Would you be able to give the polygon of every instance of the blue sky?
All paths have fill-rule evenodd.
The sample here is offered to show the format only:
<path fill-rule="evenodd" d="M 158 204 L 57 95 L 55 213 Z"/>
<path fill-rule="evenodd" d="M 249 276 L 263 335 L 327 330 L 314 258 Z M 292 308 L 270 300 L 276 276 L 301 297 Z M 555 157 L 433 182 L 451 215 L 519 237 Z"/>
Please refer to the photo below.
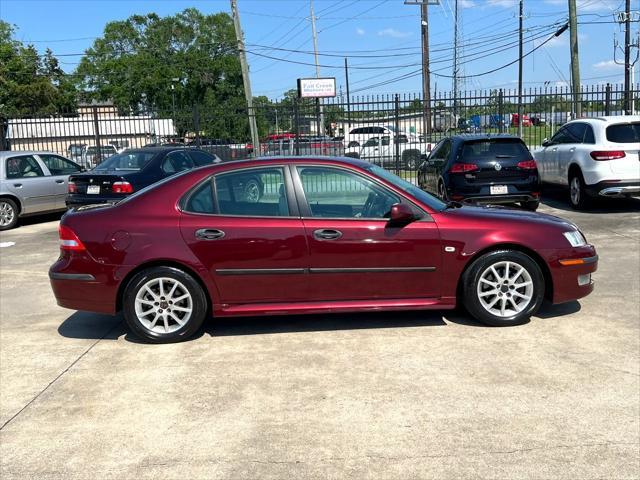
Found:
<path fill-rule="evenodd" d="M 420 29 L 419 6 L 404 5 L 403 0 L 314 0 L 317 24 L 322 76 L 336 76 L 338 86 L 344 88 L 343 56 L 349 56 L 351 92 L 358 95 L 385 93 L 412 93 L 421 91 L 420 66 Z M 150 12 L 167 16 L 192 6 L 206 13 L 230 11 L 229 0 L 190 1 L 180 0 L 0 0 L 0 18 L 17 26 L 17 38 L 32 43 L 42 52 L 48 47 L 56 54 L 82 53 L 103 30 L 107 22 Z M 248 50 L 289 61 L 283 62 L 249 53 L 253 94 L 278 98 L 284 91 L 295 87 L 295 78 L 315 75 L 315 67 L 288 62 L 313 63 L 309 0 L 237 0 Z M 469 76 L 488 71 L 517 59 L 518 0 L 458 0 L 460 9 L 461 47 L 457 52 L 462 61 L 461 74 Z M 625 36 L 620 27 L 612 22 L 614 12 L 624 9 L 624 0 L 578 0 L 581 75 L 584 84 L 623 82 L 623 67 L 614 64 L 614 35 L 622 42 Z M 547 43 L 525 59 L 524 70 L 525 87 L 563 86 L 569 81 L 569 31 Z M 440 0 L 440 6 L 429 6 L 432 55 L 432 88 L 440 91 L 451 91 L 451 79 L 437 75 L 451 75 L 453 48 L 453 12 L 455 0 Z M 567 0 L 525 0 L 525 53 L 546 40 L 567 16 Z M 516 88 L 517 64 L 488 75 L 466 78 L 461 89 Z M 64 70 L 71 72 L 80 57 L 62 57 Z M 632 9 L 638 10 L 640 0 L 632 0 Z"/>

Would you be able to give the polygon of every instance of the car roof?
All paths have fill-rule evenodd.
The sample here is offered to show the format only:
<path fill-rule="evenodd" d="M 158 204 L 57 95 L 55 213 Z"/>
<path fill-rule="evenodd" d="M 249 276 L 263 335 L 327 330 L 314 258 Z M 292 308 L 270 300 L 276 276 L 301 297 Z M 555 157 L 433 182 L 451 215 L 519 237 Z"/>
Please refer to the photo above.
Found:
<path fill-rule="evenodd" d="M 54 155 L 63 157 L 65 156 L 51 151 L 47 151 L 25 150 L 20 150 L 18 151 L 0 151 L 0 158 L 4 158 L 13 156 L 22 155 L 38 155 L 42 154 L 49 155 Z"/>
<path fill-rule="evenodd" d="M 264 165 L 275 165 L 284 163 L 289 164 L 301 164 L 308 163 L 332 165 L 349 165 L 364 169 L 370 168 L 373 164 L 370 162 L 350 157 L 311 156 L 269 156 L 251 159 L 237 160 L 207 165 L 199 168 L 211 168 L 217 170 L 223 170 L 247 167 L 258 167 Z"/>
<path fill-rule="evenodd" d="M 505 139 L 512 139 L 523 140 L 516 135 L 503 133 L 493 134 L 462 134 L 454 135 L 450 137 L 452 140 L 465 142 L 474 141 L 486 140 Z"/>
<path fill-rule="evenodd" d="M 640 115 L 624 115 L 622 116 L 610 116 L 588 117 L 578 118 L 574 119 L 566 123 L 581 122 L 586 122 L 592 124 L 598 125 L 607 124 L 624 123 L 635 122 L 640 122 Z"/>

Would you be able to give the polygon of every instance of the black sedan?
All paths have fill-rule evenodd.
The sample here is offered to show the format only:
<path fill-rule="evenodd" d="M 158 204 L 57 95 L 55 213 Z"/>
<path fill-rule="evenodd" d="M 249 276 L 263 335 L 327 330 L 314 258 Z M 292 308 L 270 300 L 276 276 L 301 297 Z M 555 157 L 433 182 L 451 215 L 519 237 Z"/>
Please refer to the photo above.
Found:
<path fill-rule="evenodd" d="M 518 137 L 510 135 L 488 135 L 458 135 L 443 139 L 434 147 L 427 160 L 419 167 L 418 180 L 420 188 L 436 194 L 444 200 L 462 201 L 468 203 L 502 204 L 520 202 L 523 208 L 534 211 L 538 208 L 541 185 L 536 163 L 524 142 Z"/>
<path fill-rule="evenodd" d="M 115 203 L 130 194 L 156 182 L 182 171 L 219 162 L 219 158 L 201 150 L 189 148 L 163 147 L 148 147 L 139 149 L 133 149 L 113 156 L 107 159 L 91 171 L 70 176 L 68 184 L 68 193 L 66 197 L 66 206 L 70 208 L 83 205 L 105 203 Z"/>

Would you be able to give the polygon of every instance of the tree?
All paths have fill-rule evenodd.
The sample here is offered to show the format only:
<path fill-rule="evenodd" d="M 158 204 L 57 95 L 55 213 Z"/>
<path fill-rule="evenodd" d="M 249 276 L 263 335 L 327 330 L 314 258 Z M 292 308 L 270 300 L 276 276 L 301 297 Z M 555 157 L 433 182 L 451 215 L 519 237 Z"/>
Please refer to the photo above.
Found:
<path fill-rule="evenodd" d="M 33 115 L 51 115 L 65 113 L 75 113 L 76 91 L 73 83 L 60 67 L 58 61 L 48 49 L 43 56 L 39 55 L 36 49 L 31 45 L 26 46 L 13 38 L 14 30 L 13 26 L 0 20 L 0 116 L 15 117 Z"/>
<path fill-rule="evenodd" d="M 173 16 L 160 17 L 156 14 L 134 15 L 125 20 L 107 23 L 102 38 L 97 39 L 82 59 L 76 71 L 82 79 L 81 85 L 88 99 L 112 100 L 123 114 L 146 112 L 148 106 L 169 112 L 173 107 L 174 94 L 177 107 L 192 110 L 195 106 L 202 115 L 202 122 L 214 121 L 210 128 L 217 131 L 221 126 L 211 113 L 230 115 L 244 106 L 241 71 L 235 44 L 235 36 L 232 19 L 225 13 L 206 15 L 193 8 L 189 8 Z M 203 123 L 200 128 L 208 127 Z"/>

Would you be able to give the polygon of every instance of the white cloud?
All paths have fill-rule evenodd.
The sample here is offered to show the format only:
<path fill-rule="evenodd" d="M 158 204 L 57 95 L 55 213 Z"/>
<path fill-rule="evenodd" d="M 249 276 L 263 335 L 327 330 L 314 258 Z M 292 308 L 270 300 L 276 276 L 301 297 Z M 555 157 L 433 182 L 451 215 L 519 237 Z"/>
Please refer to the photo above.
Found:
<path fill-rule="evenodd" d="M 356 34 L 359 35 L 365 35 L 365 30 L 359 27 L 357 27 L 356 30 Z"/>
<path fill-rule="evenodd" d="M 578 0 L 576 7 L 579 13 L 581 12 L 606 11 L 611 13 L 615 10 L 620 7 L 621 3 L 620 0 Z M 558 7 L 563 7 L 568 9 L 568 5 L 567 0 L 545 0 L 545 3 Z"/>
<path fill-rule="evenodd" d="M 378 36 L 388 37 L 395 38 L 406 38 L 412 35 L 412 33 L 410 32 L 405 32 L 399 31 L 393 28 L 387 28 L 377 32 Z"/>
<path fill-rule="evenodd" d="M 460 0 L 459 2 L 459 6 L 464 9 L 467 8 L 472 8 L 476 6 L 476 3 L 472 0 Z"/>
<path fill-rule="evenodd" d="M 606 61 L 601 61 L 593 65 L 594 70 L 595 69 L 602 70 L 609 70 L 620 69 L 624 67 L 623 65 L 618 64 L 613 60 L 608 60 Z"/>

